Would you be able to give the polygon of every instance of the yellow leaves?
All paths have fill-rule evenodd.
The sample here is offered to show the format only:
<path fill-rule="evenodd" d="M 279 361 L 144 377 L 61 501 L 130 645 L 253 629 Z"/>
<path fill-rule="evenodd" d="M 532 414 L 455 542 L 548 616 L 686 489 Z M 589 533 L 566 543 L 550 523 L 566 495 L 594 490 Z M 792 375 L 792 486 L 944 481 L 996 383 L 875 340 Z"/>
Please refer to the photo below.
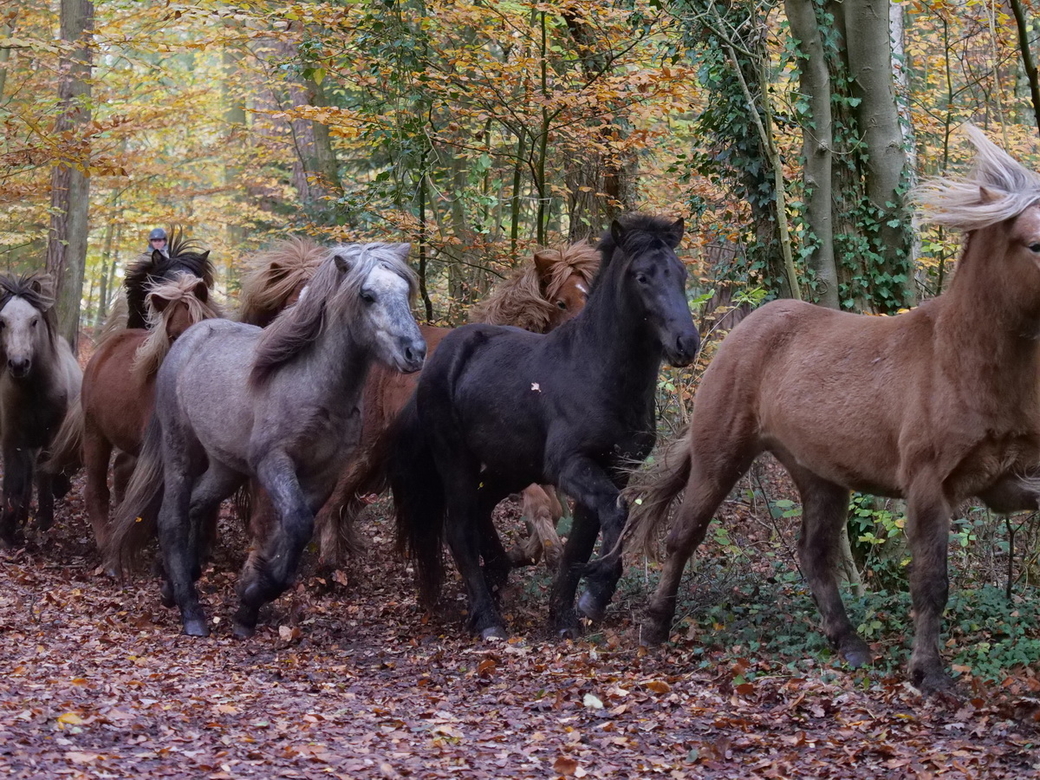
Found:
<path fill-rule="evenodd" d="M 59 716 L 56 719 L 60 727 L 65 725 L 76 726 L 82 725 L 86 722 L 78 713 L 69 711 Z"/>

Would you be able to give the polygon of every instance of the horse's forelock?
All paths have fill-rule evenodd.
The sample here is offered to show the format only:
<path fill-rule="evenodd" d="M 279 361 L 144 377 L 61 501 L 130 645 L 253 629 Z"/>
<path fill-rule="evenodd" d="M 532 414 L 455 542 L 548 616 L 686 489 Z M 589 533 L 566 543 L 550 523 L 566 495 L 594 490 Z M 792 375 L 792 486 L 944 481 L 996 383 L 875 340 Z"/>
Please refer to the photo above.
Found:
<path fill-rule="evenodd" d="M 196 291 L 200 278 L 186 273 L 178 273 L 173 278 L 151 284 L 146 298 L 147 318 L 150 333 L 135 352 L 132 369 L 135 374 L 145 377 L 155 374 L 172 345 L 168 328 L 177 302 L 183 302 L 187 308 L 190 322 L 194 324 L 205 319 L 222 317 L 223 313 L 212 299 L 204 301 L 197 297 Z M 169 304 L 160 310 L 154 304 L 156 298 L 166 299 Z"/>
<path fill-rule="evenodd" d="M 553 263 L 549 282 L 546 287 L 546 294 L 548 298 L 555 298 L 562 287 L 572 275 L 577 274 L 583 278 L 587 286 L 591 286 L 596 277 L 601 264 L 600 252 L 590 245 L 587 240 L 581 240 L 561 250 L 559 259 Z"/>
<path fill-rule="evenodd" d="M 924 182 L 914 190 L 912 197 L 918 208 L 919 221 L 965 231 L 981 229 L 1015 217 L 1040 200 L 1040 175 L 1026 168 L 986 137 L 982 131 L 968 124 L 965 131 L 976 148 L 976 156 L 970 173 L 962 179 L 933 178 Z"/>
<path fill-rule="evenodd" d="M 257 253 L 247 262 L 251 268 L 243 280 L 240 295 L 239 321 L 257 324 L 278 313 L 284 307 L 294 291 L 310 280 L 328 252 L 310 239 L 292 237 L 277 243 L 267 250 Z"/>
<path fill-rule="evenodd" d="M 53 341 L 57 337 L 58 327 L 54 298 L 52 292 L 52 280 L 48 274 L 33 273 L 18 277 L 0 275 L 0 312 L 14 297 L 20 297 L 39 312 L 47 328 L 49 340 Z"/>

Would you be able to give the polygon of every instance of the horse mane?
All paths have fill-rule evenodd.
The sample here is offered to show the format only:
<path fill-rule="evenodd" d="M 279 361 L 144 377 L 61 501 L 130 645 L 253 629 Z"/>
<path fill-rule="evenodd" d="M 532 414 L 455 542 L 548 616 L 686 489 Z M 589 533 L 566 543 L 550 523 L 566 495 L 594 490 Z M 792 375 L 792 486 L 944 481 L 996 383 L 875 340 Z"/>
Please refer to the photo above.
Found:
<path fill-rule="evenodd" d="M 158 281 L 149 284 L 146 302 L 149 334 L 135 352 L 132 367 L 133 374 L 142 380 L 157 372 L 172 344 L 167 328 L 175 308 L 173 304 L 183 301 L 187 307 L 189 318 L 193 324 L 205 319 L 222 317 L 223 313 L 217 304 L 202 301 L 194 294 L 199 278 L 187 273 L 176 273 L 172 279 Z M 171 303 L 160 311 L 154 305 L 154 298 L 163 298 Z"/>
<path fill-rule="evenodd" d="M 295 304 L 287 308 L 263 331 L 257 344 L 250 380 L 253 385 L 261 385 L 282 366 L 298 356 L 317 340 L 329 323 L 329 312 L 337 313 L 335 318 L 353 322 L 362 310 L 360 295 L 361 286 L 378 263 L 391 270 L 408 282 L 410 299 L 414 299 L 418 286 L 417 276 L 395 250 L 401 245 L 381 243 L 358 244 L 337 245 L 327 250 L 321 263 Z M 337 259 L 349 261 L 349 267 L 344 271 L 340 270 Z"/>
<path fill-rule="evenodd" d="M 309 238 L 291 237 L 277 243 L 265 250 L 253 255 L 246 261 L 250 269 L 242 280 L 239 302 L 238 321 L 265 327 L 285 307 L 288 299 L 297 288 L 312 277 L 326 254 L 325 250 Z"/>
<path fill-rule="evenodd" d="M 597 245 L 601 259 L 601 272 L 597 276 L 593 286 L 597 286 L 605 276 L 604 271 L 609 268 L 616 250 L 620 248 L 630 257 L 637 256 L 650 249 L 655 242 L 662 241 L 674 250 L 681 239 L 682 231 L 675 229 L 676 221 L 670 218 L 647 214 L 635 213 L 620 216 L 616 220 L 624 230 L 622 247 L 618 245 L 610 228 L 603 233 Z"/>
<path fill-rule="evenodd" d="M 1040 175 L 1027 169 L 987 138 L 983 132 L 970 123 L 963 128 L 977 150 L 973 167 L 967 176 L 961 179 L 932 178 L 914 189 L 913 196 L 921 223 L 938 225 L 968 232 L 984 228 L 1016 216 L 1040 199 Z"/>
<path fill-rule="evenodd" d="M 53 293 L 53 279 L 49 274 L 41 273 L 32 273 L 17 277 L 13 277 L 0 274 L 0 311 L 4 308 L 13 297 L 21 297 L 40 312 L 52 342 L 58 331 L 58 326 L 56 312 L 54 306 L 55 301 Z"/>
<path fill-rule="evenodd" d="M 545 333 L 556 311 L 551 299 L 555 297 L 566 280 L 574 273 L 580 274 L 590 288 L 600 266 L 600 253 L 584 239 L 561 249 L 553 248 L 540 249 L 535 252 L 535 257 L 553 256 L 551 271 L 543 293 L 542 280 L 535 262 L 527 263 L 509 278 L 497 287 L 490 297 L 470 310 L 470 321 L 496 325 L 510 325 L 538 333 Z"/>
<path fill-rule="evenodd" d="M 178 227 L 172 231 L 168 246 L 169 258 L 155 252 L 144 252 L 128 269 L 123 280 L 127 296 L 129 327 L 145 327 L 147 322 L 146 297 L 149 291 L 149 284 L 157 279 L 168 278 L 175 272 L 189 273 L 203 280 L 208 288 L 212 288 L 215 280 L 215 270 L 208 253 L 198 241 L 186 238 Z"/>

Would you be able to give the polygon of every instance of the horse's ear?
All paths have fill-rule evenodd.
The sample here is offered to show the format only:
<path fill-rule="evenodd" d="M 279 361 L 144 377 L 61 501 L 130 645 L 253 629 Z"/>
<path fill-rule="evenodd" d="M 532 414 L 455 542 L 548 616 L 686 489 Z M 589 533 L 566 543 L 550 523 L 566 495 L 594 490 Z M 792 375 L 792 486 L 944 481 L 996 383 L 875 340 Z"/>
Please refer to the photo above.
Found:
<path fill-rule="evenodd" d="M 171 300 L 153 293 L 148 295 L 147 300 L 155 311 L 160 313 L 164 311 L 171 302 Z"/>
<path fill-rule="evenodd" d="M 401 243 L 394 245 L 394 249 L 402 260 L 405 261 L 407 260 L 410 252 L 411 243 Z"/>
<path fill-rule="evenodd" d="M 333 259 L 338 270 L 342 273 L 347 273 L 351 268 L 349 260 L 338 254 L 336 254 Z"/>
<path fill-rule="evenodd" d="M 619 221 L 615 219 L 611 222 L 610 230 L 612 238 L 616 245 L 620 245 L 623 241 L 624 233 L 625 232 L 623 227 Z"/>
<path fill-rule="evenodd" d="M 55 300 L 54 277 L 49 274 L 39 274 L 31 278 L 28 282 L 28 286 L 32 290 L 40 297 L 42 306 L 41 311 L 45 312 L 54 306 Z"/>
<path fill-rule="evenodd" d="M 560 259 L 561 255 L 557 250 L 547 249 L 542 249 L 535 252 L 534 257 L 534 263 L 539 277 L 544 279 L 551 276 L 552 270 L 554 266 Z"/>
<path fill-rule="evenodd" d="M 208 302 L 208 293 L 209 291 L 205 281 L 200 279 L 193 288 L 193 295 L 200 301 L 204 303 Z"/>
<path fill-rule="evenodd" d="M 1001 199 L 998 194 L 984 186 L 980 186 L 979 190 L 980 198 L 980 204 L 988 204 L 996 202 Z"/>
<path fill-rule="evenodd" d="M 204 262 L 208 259 L 210 254 L 210 250 L 207 250 L 200 254 L 200 260 Z"/>
<path fill-rule="evenodd" d="M 678 246 L 684 233 L 684 219 L 680 216 L 668 229 L 667 234 L 669 246 L 674 249 Z"/>
<path fill-rule="evenodd" d="M 160 250 L 153 250 L 151 258 L 152 262 L 157 265 L 160 264 L 166 260 L 166 258 Z"/>

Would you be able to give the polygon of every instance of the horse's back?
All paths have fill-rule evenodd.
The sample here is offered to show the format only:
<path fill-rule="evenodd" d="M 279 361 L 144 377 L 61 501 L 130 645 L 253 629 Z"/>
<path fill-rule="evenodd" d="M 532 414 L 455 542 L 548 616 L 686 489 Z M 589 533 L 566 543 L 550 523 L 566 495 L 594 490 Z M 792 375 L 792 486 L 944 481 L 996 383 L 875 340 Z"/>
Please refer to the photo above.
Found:
<path fill-rule="evenodd" d="M 707 452 L 724 432 L 745 447 L 769 449 L 843 485 L 845 473 L 869 474 L 870 486 L 878 492 L 896 491 L 897 453 L 901 434 L 920 412 L 918 388 L 931 381 L 934 313 L 929 306 L 891 317 L 851 314 L 792 300 L 775 301 L 753 312 L 726 337 L 704 376 L 696 397 L 692 433 L 696 449 Z"/>

